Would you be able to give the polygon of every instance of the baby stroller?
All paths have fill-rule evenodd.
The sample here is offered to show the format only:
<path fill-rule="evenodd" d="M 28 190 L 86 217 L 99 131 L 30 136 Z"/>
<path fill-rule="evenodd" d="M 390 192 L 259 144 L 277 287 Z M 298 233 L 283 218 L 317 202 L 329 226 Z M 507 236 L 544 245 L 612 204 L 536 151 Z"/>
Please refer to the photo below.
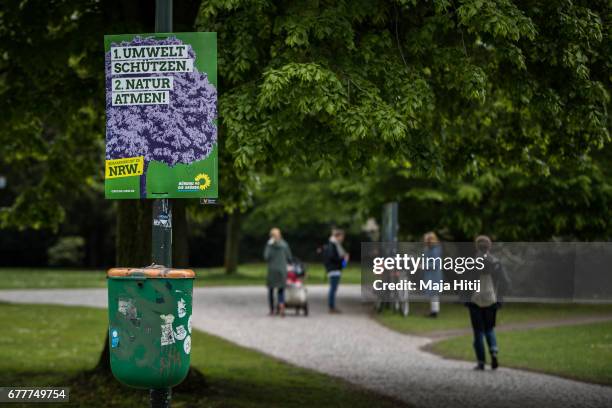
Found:
<path fill-rule="evenodd" d="M 299 260 L 295 259 L 288 265 L 286 285 L 286 291 L 285 306 L 288 308 L 295 308 L 297 316 L 303 309 L 304 316 L 308 316 L 308 311 L 307 290 L 304 284 L 306 274 L 306 270 L 303 264 Z"/>

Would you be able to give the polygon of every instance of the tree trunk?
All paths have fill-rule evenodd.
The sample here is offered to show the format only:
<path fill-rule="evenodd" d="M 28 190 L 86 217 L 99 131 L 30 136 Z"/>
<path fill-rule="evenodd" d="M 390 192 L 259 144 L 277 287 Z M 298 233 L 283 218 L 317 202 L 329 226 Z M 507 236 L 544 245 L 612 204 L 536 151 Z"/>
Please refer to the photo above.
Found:
<path fill-rule="evenodd" d="M 172 256 L 173 267 L 178 268 L 188 268 L 189 266 L 188 228 L 186 214 L 186 200 L 177 199 L 172 201 L 173 239 L 173 258 Z"/>
<path fill-rule="evenodd" d="M 98 362 L 92 371 L 102 371 L 110 373 L 111 370 L 110 365 L 110 359 L 109 336 L 108 329 L 106 332 L 104 347 L 102 352 L 100 355 Z"/>
<path fill-rule="evenodd" d="M 239 256 L 239 248 L 241 233 L 241 216 L 240 211 L 236 210 L 229 214 L 228 217 L 226 229 L 225 254 L 224 265 L 226 274 L 232 274 L 237 271 Z"/>
<path fill-rule="evenodd" d="M 117 221 L 116 258 L 117 266 L 128 267 L 141 267 L 151 265 L 151 248 L 152 204 L 152 200 L 119 200 L 117 207 Z"/>
<path fill-rule="evenodd" d="M 149 200 L 120 200 L 117 204 L 116 266 L 127 267 L 140 267 L 149 265 L 151 262 L 151 237 L 152 215 L 152 202 Z M 101 354 L 97 365 L 94 370 L 106 371 L 110 372 L 110 356 L 108 331 L 107 329 L 104 348 Z"/>

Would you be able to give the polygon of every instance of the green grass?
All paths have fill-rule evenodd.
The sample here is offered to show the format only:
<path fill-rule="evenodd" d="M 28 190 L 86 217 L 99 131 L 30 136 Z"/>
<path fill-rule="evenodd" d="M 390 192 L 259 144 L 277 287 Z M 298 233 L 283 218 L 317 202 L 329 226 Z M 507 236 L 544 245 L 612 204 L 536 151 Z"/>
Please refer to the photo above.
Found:
<path fill-rule="evenodd" d="M 0 339 L 0 383 L 4 386 L 71 386 L 71 406 L 104 407 L 147 406 L 147 392 L 126 388 L 108 376 L 85 372 L 96 364 L 103 344 L 107 325 L 106 311 L 79 307 L 0 304 L 0 324 L 2 328 Z M 173 407 L 299 407 L 303 406 L 392 407 L 398 406 L 398 402 L 358 388 L 338 379 L 308 370 L 295 367 L 257 352 L 240 347 L 216 337 L 199 332 L 193 332 L 192 365 L 205 375 L 205 385 L 191 392 L 181 392 L 179 388 L 173 395 Z"/>
<path fill-rule="evenodd" d="M 197 285 L 202 286 L 246 285 L 251 284 L 261 285 L 265 283 L 267 268 L 266 263 L 254 263 L 240 265 L 237 273 L 232 275 L 225 274 L 223 268 L 196 268 L 196 274 L 198 278 Z M 327 283 L 325 271 L 322 264 L 313 263 L 311 264 L 306 264 L 307 270 L 307 281 L 311 284 L 322 284 Z M 346 283 L 361 284 L 361 270 L 359 264 L 350 264 L 343 272 L 342 282 Z"/>
<path fill-rule="evenodd" d="M 502 331 L 498 331 L 498 342 L 501 350 L 500 358 L 502 365 L 549 373 L 585 381 L 612 384 L 612 322 L 541 329 Z M 470 323 L 467 309 L 461 304 L 442 304 L 440 316 L 436 319 L 424 317 L 429 310 L 429 303 L 412 303 L 411 308 L 411 316 L 404 318 L 387 310 L 375 318 L 384 325 L 401 333 L 429 334 L 451 330 L 470 329 Z M 498 325 L 507 325 L 551 321 L 584 317 L 612 315 L 612 305 L 556 304 L 527 304 L 507 303 L 498 313 Z M 471 335 L 463 335 L 438 342 L 427 348 L 446 357 L 475 361 Z"/>
<path fill-rule="evenodd" d="M 0 289 L 43 288 L 106 288 L 105 271 L 97 270 L 38 268 L 0 268 Z M 230 275 L 225 274 L 223 268 L 196 268 L 196 286 L 264 285 L 265 284 L 266 268 L 265 263 L 241 264 L 237 273 Z M 308 264 L 308 282 L 312 284 L 326 283 L 323 266 L 319 264 Z M 350 265 L 343 274 L 343 283 L 360 283 L 360 268 L 358 264 Z"/>
<path fill-rule="evenodd" d="M 101 270 L 55 269 L 57 268 L 0 268 L 0 289 L 44 288 L 93 288 L 106 286 L 105 276 L 105 272 Z"/>
<path fill-rule="evenodd" d="M 500 350 L 500 362 L 503 366 L 507 366 L 543 372 L 580 380 L 612 385 L 612 322 L 601 323 L 575 326 L 502 332 L 497 333 Z M 468 360 L 475 360 L 471 336 L 462 336 L 448 339 L 432 345 L 430 350 L 447 357 Z"/>
<path fill-rule="evenodd" d="M 403 333 L 424 334 L 449 330 L 470 329 L 470 322 L 467 308 L 461 304 L 442 304 L 439 316 L 435 320 L 425 316 L 429 311 L 429 304 L 421 302 L 410 304 L 410 315 L 406 318 L 387 310 L 375 317 L 384 326 Z M 508 303 L 497 313 L 497 325 L 528 323 L 542 321 L 561 320 L 589 316 L 595 316 L 612 315 L 612 305 L 578 304 L 536 304 Z"/>

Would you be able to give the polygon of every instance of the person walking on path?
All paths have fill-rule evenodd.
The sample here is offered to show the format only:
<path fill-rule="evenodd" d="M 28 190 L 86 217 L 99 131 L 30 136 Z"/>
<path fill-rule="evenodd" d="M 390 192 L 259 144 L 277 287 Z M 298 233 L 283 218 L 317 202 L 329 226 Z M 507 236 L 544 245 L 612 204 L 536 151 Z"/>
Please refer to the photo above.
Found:
<path fill-rule="evenodd" d="M 441 267 L 442 253 L 442 248 L 439 240 L 437 236 L 434 232 L 427 232 L 423 238 L 425 246 L 424 256 L 426 261 L 423 268 L 424 274 L 424 281 L 434 283 L 440 283 L 443 279 Z M 440 304 L 438 292 L 432 290 L 427 292 L 430 299 L 430 310 L 429 317 L 436 318 L 440 311 Z"/>
<path fill-rule="evenodd" d="M 329 282 L 328 305 L 330 313 L 340 313 L 340 310 L 336 306 L 336 295 L 341 277 L 342 270 L 347 264 L 349 260 L 349 255 L 345 250 L 342 245 L 345 235 L 343 230 L 334 228 L 328 242 L 324 248 L 324 264 Z"/>
<path fill-rule="evenodd" d="M 498 349 L 495 330 L 497 312 L 501 307 L 504 293 L 508 290 L 510 282 L 500 261 L 490 253 L 492 242 L 488 236 L 482 235 L 475 238 L 476 256 L 484 258 L 484 268 L 479 271 L 474 269 L 472 279 L 480 279 L 480 291 L 466 294 L 466 304 L 468 308 L 474 337 L 473 344 L 477 360 L 476 370 L 485 370 L 485 348 L 483 336 L 488 346 L 491 360 L 491 368 L 494 370 L 498 368 Z"/>
<path fill-rule="evenodd" d="M 267 262 L 268 266 L 267 278 L 268 296 L 270 315 L 279 314 L 284 318 L 285 310 L 284 289 L 285 289 L 287 273 L 287 267 L 292 258 L 292 255 L 288 244 L 282 237 L 281 232 L 279 228 L 272 228 L 269 235 L 270 237 L 264 249 L 264 258 Z M 277 302 L 278 306 L 275 308 L 274 290 L 276 289 L 277 293 Z"/>

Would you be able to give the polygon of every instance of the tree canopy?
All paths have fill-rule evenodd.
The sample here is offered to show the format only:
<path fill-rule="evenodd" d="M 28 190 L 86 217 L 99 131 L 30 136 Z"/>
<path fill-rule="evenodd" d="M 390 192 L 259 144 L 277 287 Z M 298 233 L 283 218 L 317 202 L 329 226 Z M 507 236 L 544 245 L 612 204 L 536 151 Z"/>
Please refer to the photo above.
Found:
<path fill-rule="evenodd" d="M 97 200 L 103 199 L 97 187 L 103 178 L 105 102 L 104 87 L 104 58 L 103 35 L 128 32 L 149 32 L 153 30 L 154 8 L 149 1 L 143 0 L 126 2 L 115 0 L 102 2 L 95 0 L 29 0 L 18 2 L 5 2 L 0 12 L 0 146 L 0 170 L 8 176 L 11 203 L 0 210 L 0 227 L 37 228 L 55 228 L 64 221 L 66 207 L 84 191 L 98 190 Z M 175 6 L 175 29 L 189 32 L 193 26 L 193 16 L 200 2 L 182 1 Z"/>
<path fill-rule="evenodd" d="M 99 36 L 99 16 L 93 1 L 59 1 L 52 4 L 40 1 L 8 2 L 3 5 L 0 17 L 0 139 L 0 154 L 2 165 L 9 174 L 9 182 L 15 189 L 15 199 L 10 210 L 0 211 L 0 225 L 42 227 L 56 224 L 64 219 L 62 203 L 69 191 L 77 191 L 84 186 L 92 187 L 93 177 L 100 171 L 103 122 L 103 111 L 100 107 L 102 93 L 99 60 L 95 54 L 101 45 L 91 40 Z"/>
<path fill-rule="evenodd" d="M 369 177 L 375 185 L 399 178 L 407 192 L 416 181 L 451 198 L 454 206 L 466 194 L 476 206 L 475 184 L 485 198 L 495 185 L 511 185 L 507 180 L 525 180 L 525 185 L 543 183 L 569 201 L 579 185 L 601 197 L 610 176 L 605 166 L 592 166 L 591 159 L 610 139 L 611 8 L 608 1 L 526 0 L 459 0 L 447 1 L 385 0 L 328 1 L 214 0 L 175 4 L 175 30 L 191 31 L 194 17 L 196 30 L 218 31 L 221 197 L 228 212 L 253 204 L 253 192 L 267 173 L 299 182 L 301 173 L 362 182 Z M 104 109 L 103 34 L 152 31 L 153 11 L 149 2 L 101 2 L 90 0 L 30 1 L 7 4 L 0 13 L 0 169 L 9 175 L 11 204 L 0 212 L 0 226 L 43 227 L 61 224 L 66 198 L 90 188 L 102 179 Z M 393 199 L 397 192 L 379 189 L 379 200 Z M 586 171 L 592 183 L 581 183 L 580 173 Z M 486 179 L 499 181 L 485 187 L 477 183 Z"/>
<path fill-rule="evenodd" d="M 427 2 L 411 1 L 323 1 L 307 0 L 294 2 L 215 0 L 202 3 L 197 24 L 198 29 L 219 32 L 220 111 L 227 138 L 227 148 L 233 152 L 237 168 L 245 172 L 271 167 L 292 168 L 298 163 L 326 172 L 367 168 L 374 156 L 410 162 L 414 169 L 432 174 L 474 172 L 494 166 L 544 174 L 566 161 L 580 159 L 609 140 L 610 35 L 608 2 L 476 0 Z"/>

